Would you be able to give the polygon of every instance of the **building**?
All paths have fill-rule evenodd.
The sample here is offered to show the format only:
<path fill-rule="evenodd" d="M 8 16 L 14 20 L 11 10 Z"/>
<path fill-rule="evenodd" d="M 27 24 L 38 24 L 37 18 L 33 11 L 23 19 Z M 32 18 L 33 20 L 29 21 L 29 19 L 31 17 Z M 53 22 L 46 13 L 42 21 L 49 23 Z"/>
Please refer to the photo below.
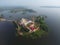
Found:
<path fill-rule="evenodd" d="M 0 21 L 8 21 L 6 19 L 2 18 L 0 18 Z"/>
<path fill-rule="evenodd" d="M 34 21 L 23 18 L 21 19 L 19 24 L 23 26 L 25 29 L 25 27 L 31 31 L 29 32 L 34 31 L 39 29 L 34 27 L 36 26 L 34 22 Z"/>

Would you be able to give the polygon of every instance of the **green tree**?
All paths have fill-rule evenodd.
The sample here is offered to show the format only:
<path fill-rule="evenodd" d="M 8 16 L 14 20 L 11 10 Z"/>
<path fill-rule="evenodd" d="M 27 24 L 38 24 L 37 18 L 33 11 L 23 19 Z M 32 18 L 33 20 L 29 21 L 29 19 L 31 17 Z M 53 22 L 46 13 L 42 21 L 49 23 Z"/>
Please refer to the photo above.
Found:
<path fill-rule="evenodd" d="M 4 15 L 2 14 L 0 14 L 0 18 L 4 18 Z"/>
<path fill-rule="evenodd" d="M 40 29 L 41 29 L 45 31 L 48 31 L 48 27 L 46 23 L 45 24 L 45 19 L 44 18 L 46 17 L 42 16 L 38 16 L 36 20 L 38 23 L 39 24 L 41 25 L 39 25 Z"/>
<path fill-rule="evenodd" d="M 8 17 L 11 19 L 14 17 L 10 16 Z"/>

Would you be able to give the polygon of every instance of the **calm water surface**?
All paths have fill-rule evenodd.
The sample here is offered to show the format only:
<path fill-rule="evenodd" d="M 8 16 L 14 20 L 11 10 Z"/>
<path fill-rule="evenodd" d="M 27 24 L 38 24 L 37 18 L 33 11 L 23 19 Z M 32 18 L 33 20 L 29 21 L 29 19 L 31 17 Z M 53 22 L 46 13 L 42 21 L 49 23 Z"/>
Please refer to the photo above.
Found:
<path fill-rule="evenodd" d="M 48 17 L 44 20 L 46 20 L 46 24 L 47 23 L 49 28 L 50 28 L 49 32 L 49 36 L 51 43 L 49 44 L 53 45 L 51 44 L 59 45 L 60 43 L 60 8 L 39 8 L 39 10 L 37 10 L 38 13 L 42 15 L 46 15 Z M 25 17 L 26 17 L 30 18 L 28 17 L 34 14 L 29 14 L 29 13 L 22 15 L 24 14 L 18 13 L 10 13 L 9 10 L 7 11 L 0 12 L 4 14 L 5 18 L 9 18 L 10 15 L 14 18 L 22 17 L 20 18 Z M 7 24 L 5 25 L 9 25 L 11 23 Z M 0 29 L 2 28 L 1 26 Z M 1 23 L 0 25 L 2 25 Z M 10 28 L 12 28 L 11 26 Z M 8 27 L 9 26 L 7 26 L 7 27 Z M 4 26 L 4 28 L 5 28 L 5 27 Z M 7 31 L 7 30 L 6 29 L 6 31 Z"/>
<path fill-rule="evenodd" d="M 16 31 L 14 25 L 10 22 L 0 22 L 0 45 L 12 45 L 15 39 L 15 35 Z"/>

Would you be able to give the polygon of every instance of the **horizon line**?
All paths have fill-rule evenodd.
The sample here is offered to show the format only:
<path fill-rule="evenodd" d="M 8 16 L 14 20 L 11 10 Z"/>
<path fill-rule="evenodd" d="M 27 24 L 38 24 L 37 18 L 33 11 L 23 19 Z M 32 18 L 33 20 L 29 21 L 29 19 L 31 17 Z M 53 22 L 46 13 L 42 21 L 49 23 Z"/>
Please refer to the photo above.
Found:
<path fill-rule="evenodd" d="M 60 8 L 60 6 L 39 6 L 42 8 Z"/>

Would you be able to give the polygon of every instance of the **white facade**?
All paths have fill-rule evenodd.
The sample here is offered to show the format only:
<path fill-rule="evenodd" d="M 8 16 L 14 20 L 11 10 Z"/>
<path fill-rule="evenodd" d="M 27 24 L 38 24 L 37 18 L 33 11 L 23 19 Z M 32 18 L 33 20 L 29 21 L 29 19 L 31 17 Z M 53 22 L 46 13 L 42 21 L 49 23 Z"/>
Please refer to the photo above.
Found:
<path fill-rule="evenodd" d="M 0 21 L 8 21 L 5 19 L 1 18 Z"/>

